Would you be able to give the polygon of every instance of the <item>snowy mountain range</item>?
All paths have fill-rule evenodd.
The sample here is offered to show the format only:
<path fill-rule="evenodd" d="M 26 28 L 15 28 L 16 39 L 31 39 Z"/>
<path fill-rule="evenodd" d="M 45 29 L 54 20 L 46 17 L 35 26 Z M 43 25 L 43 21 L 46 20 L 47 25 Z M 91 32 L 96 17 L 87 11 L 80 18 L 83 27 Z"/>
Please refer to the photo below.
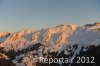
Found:
<path fill-rule="evenodd" d="M 4 32 L 0 33 L 0 66 L 100 66 L 100 32 L 100 23 L 98 22 L 97 22 L 93 24 L 87 24 L 81 27 L 79 27 L 71 23 L 63 24 L 57 26 L 52 28 L 46 28 L 39 30 L 35 30 L 25 29 L 18 32 L 11 33 L 9 32 Z M 48 61 L 48 63 L 40 62 L 40 58 L 42 57 L 43 58 L 74 58 L 74 59 L 72 63 L 61 63 L 63 62 L 56 63 L 51 63 L 50 65 Z M 91 57 L 94 57 L 93 62 L 95 63 L 88 63 L 83 62 L 79 63 L 76 63 L 78 59 L 77 57 L 83 57 L 83 56 L 87 58 L 89 56 L 91 61 Z M 87 60 L 85 61 L 87 62 Z"/>

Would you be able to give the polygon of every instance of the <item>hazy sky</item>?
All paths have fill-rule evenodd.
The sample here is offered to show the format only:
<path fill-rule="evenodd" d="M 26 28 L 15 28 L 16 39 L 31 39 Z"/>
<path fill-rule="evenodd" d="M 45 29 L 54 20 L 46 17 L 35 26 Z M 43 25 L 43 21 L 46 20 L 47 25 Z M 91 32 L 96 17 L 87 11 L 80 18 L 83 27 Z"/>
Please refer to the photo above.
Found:
<path fill-rule="evenodd" d="M 99 21 L 100 23 L 100 0 L 0 0 L 0 31 L 16 31 L 20 30 L 24 28 L 40 29 L 42 28 L 55 26 L 55 25 L 63 23 L 71 22 L 77 25 L 82 25 L 87 23 L 91 23 Z"/>

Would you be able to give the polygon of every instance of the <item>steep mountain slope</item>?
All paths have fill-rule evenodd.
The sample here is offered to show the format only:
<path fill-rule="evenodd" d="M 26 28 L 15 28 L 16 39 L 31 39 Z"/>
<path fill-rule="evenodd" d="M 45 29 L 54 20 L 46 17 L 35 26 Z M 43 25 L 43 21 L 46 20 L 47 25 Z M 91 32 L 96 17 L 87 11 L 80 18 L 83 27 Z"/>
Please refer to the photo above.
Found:
<path fill-rule="evenodd" d="M 66 24 L 62 24 L 52 28 L 48 28 L 36 31 L 30 30 L 24 30 L 14 33 L 10 35 L 4 40 L 1 42 L 0 47 L 1 51 L 0 49 L 1 56 L 3 55 L 7 56 L 7 58 L 3 57 L 2 58 L 6 59 L 8 61 L 12 62 L 12 65 L 21 66 L 87 66 L 99 66 L 100 56 L 99 58 L 100 52 L 100 23 L 98 22 L 97 22 L 93 24 L 88 24 L 82 27 L 78 27 L 75 25 L 70 23 Z M 66 58 L 76 58 L 71 62 L 73 63 L 62 63 L 61 61 L 58 63 L 48 63 L 50 62 L 45 63 L 40 61 L 40 58 L 63 58 L 61 57 Z M 82 63 L 76 64 L 78 55 L 80 57 L 84 56 L 87 57 L 92 57 L 92 56 L 96 59 L 92 62 L 96 62 L 94 63 Z"/>
<path fill-rule="evenodd" d="M 1 43 L 7 39 L 11 34 L 12 33 L 6 32 L 0 32 L 0 43 Z"/>

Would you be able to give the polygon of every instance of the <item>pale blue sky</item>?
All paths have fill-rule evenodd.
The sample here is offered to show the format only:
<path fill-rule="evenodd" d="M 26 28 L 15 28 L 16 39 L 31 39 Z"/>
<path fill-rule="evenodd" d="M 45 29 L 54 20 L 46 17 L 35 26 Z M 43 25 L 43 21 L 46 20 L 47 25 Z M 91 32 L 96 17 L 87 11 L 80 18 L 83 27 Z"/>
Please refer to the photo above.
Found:
<path fill-rule="evenodd" d="M 64 24 L 68 22 L 71 22 L 77 25 L 82 25 L 87 23 L 91 23 L 99 21 L 100 23 L 100 0 L 0 0 L 0 31 L 16 31 L 20 30 L 24 28 L 40 29 L 42 28 L 55 26 L 55 25 L 63 23 Z"/>

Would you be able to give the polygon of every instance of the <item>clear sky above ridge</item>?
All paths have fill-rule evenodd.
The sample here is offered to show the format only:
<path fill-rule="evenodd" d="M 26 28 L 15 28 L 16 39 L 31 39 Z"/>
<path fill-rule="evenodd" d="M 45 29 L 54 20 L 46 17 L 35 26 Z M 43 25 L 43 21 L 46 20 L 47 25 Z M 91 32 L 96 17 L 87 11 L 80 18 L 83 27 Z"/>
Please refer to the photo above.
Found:
<path fill-rule="evenodd" d="M 5 31 L 16 31 L 26 28 L 39 29 L 43 28 L 50 27 L 54 26 L 58 24 L 66 24 L 67 22 L 71 22 L 77 25 L 83 25 L 89 23 L 100 22 L 100 0 L 0 0 L 0 32 Z"/>

